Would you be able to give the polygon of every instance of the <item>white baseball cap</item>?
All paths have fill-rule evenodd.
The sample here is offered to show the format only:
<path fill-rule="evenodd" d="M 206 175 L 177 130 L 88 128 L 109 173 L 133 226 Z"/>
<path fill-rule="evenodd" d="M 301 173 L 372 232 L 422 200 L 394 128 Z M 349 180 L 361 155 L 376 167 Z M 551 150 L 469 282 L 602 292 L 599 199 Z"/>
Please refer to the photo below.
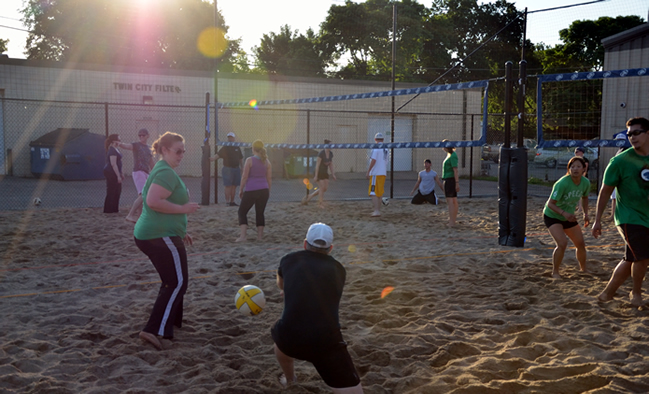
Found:
<path fill-rule="evenodd" d="M 626 132 L 619 132 L 621 133 L 617 133 L 614 138 L 616 140 L 627 140 Z"/>
<path fill-rule="evenodd" d="M 320 248 L 328 248 L 332 245 L 333 241 L 333 232 L 331 228 L 327 225 L 323 223 L 313 223 L 309 228 L 307 233 L 306 238 L 307 243 L 315 247 Z"/>
<path fill-rule="evenodd" d="M 380 133 L 376 133 L 374 139 L 384 139 L 384 138 L 383 134 L 379 132 Z"/>
<path fill-rule="evenodd" d="M 234 138 L 236 137 L 234 133 L 232 132 L 228 132 L 226 136 L 228 137 L 232 137 Z"/>

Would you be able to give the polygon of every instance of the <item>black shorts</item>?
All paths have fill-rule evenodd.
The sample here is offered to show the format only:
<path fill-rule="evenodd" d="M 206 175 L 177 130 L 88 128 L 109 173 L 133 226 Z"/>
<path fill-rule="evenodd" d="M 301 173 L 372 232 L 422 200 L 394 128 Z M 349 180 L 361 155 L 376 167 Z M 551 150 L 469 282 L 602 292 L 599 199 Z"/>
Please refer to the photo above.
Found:
<path fill-rule="evenodd" d="M 318 174 L 318 180 L 322 180 L 329 179 L 329 175 L 327 171 L 321 172 L 323 171 L 319 171 Z"/>
<path fill-rule="evenodd" d="M 630 262 L 641 261 L 649 258 L 649 227 L 633 224 L 622 224 L 616 227 L 624 239 L 626 244 L 624 259 Z"/>
<path fill-rule="evenodd" d="M 354 387 L 360 383 L 360 378 L 355 368 L 352 360 L 347 350 L 347 345 L 342 339 L 342 335 L 340 335 L 340 340 L 329 345 L 325 346 L 320 345 L 316 346 L 297 346 L 286 341 L 279 340 L 278 334 L 273 326 L 271 333 L 277 347 L 286 355 L 293 358 L 307 361 L 312 363 L 324 381 L 329 387 L 336 388 L 341 388 Z"/>
<path fill-rule="evenodd" d="M 443 181 L 444 190 L 445 194 L 445 197 L 449 198 L 453 198 L 457 197 L 456 186 L 455 178 L 444 178 Z"/>
<path fill-rule="evenodd" d="M 578 225 L 578 222 L 563 221 L 559 219 L 553 218 L 550 217 L 544 214 L 543 216 L 544 222 L 547 228 L 549 228 L 553 225 L 556 224 L 560 224 L 562 225 L 564 230 L 567 229 L 574 227 Z"/>
<path fill-rule="evenodd" d="M 434 191 L 426 195 L 423 195 L 418 189 L 417 193 L 413 197 L 411 201 L 411 204 L 419 205 L 428 202 L 429 204 L 436 205 L 438 204 L 438 199 Z"/>

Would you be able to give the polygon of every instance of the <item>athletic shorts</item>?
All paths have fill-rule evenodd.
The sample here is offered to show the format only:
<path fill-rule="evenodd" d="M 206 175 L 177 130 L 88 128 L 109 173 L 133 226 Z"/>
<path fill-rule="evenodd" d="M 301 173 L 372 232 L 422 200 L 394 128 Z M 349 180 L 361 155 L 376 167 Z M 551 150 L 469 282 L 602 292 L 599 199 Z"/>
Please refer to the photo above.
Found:
<path fill-rule="evenodd" d="M 135 186 L 137 190 L 138 194 L 142 194 L 143 187 L 144 187 L 148 178 L 149 174 L 143 171 L 133 171 L 132 176 Z"/>
<path fill-rule="evenodd" d="M 338 342 L 325 348 L 311 348 L 292 346 L 288 344 L 276 344 L 279 349 L 285 354 L 290 357 L 312 363 L 324 381 L 329 387 L 336 388 L 341 388 L 354 387 L 360 383 L 360 379 L 352 360 L 347 350 L 347 345 L 342 339 Z"/>
<path fill-rule="evenodd" d="M 550 217 L 544 214 L 543 216 L 544 222 L 547 228 L 550 228 L 552 225 L 557 224 L 561 224 L 564 230 L 567 229 L 574 227 L 578 225 L 578 222 L 562 221 L 562 220 Z"/>
<path fill-rule="evenodd" d="M 368 192 L 369 196 L 373 196 L 382 197 L 384 193 L 384 187 L 386 176 L 371 176 L 369 186 Z"/>
<path fill-rule="evenodd" d="M 318 174 L 318 180 L 327 180 L 329 179 L 329 175 L 327 170 L 325 168 L 325 171 L 319 171 Z"/>
<path fill-rule="evenodd" d="M 640 261 L 649 259 L 649 227 L 633 224 L 621 224 L 616 227 L 624 239 L 626 244 L 625 251 L 624 260 L 631 262 Z"/>
<path fill-rule="evenodd" d="M 434 191 L 428 194 L 424 195 L 418 190 L 416 194 L 412 197 L 411 204 L 419 205 L 428 202 L 429 204 L 436 205 L 438 204 L 438 199 Z"/>
<path fill-rule="evenodd" d="M 445 197 L 449 198 L 453 198 L 457 197 L 456 184 L 454 176 L 453 178 L 446 178 L 442 179 L 443 181 L 444 191 L 445 193 Z"/>
<path fill-rule="evenodd" d="M 228 186 L 239 186 L 241 178 L 240 167 L 227 167 L 223 166 L 222 171 L 223 185 L 227 187 Z"/>

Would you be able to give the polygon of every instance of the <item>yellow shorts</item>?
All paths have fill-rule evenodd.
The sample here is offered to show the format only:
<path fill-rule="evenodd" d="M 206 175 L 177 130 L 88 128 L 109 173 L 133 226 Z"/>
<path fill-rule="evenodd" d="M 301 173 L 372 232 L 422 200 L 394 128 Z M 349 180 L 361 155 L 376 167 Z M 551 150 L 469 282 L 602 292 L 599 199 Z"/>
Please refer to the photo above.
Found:
<path fill-rule="evenodd" d="M 369 186 L 368 195 L 373 196 L 382 197 L 384 193 L 384 187 L 386 176 L 371 176 Z"/>

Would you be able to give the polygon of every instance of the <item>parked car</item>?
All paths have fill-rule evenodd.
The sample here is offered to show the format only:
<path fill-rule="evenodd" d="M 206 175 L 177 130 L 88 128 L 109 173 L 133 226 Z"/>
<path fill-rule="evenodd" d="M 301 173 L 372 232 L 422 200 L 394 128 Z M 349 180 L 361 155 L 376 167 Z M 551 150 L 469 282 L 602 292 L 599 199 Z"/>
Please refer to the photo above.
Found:
<path fill-rule="evenodd" d="M 560 147 L 556 148 L 552 147 L 546 148 L 538 148 L 535 155 L 534 162 L 535 165 L 542 165 L 550 168 L 554 168 L 558 166 L 565 167 L 571 158 L 575 156 L 574 152 L 574 148 L 568 147 Z M 591 169 L 596 169 L 598 165 L 598 152 L 596 148 L 586 148 L 585 157 L 589 160 Z"/>
<path fill-rule="evenodd" d="M 499 157 L 500 149 L 503 145 L 503 143 L 498 143 L 490 145 L 484 145 L 482 148 L 482 160 L 490 160 L 495 163 L 499 163 Z M 524 145 L 528 150 L 528 161 L 533 161 L 535 157 L 536 153 L 536 148 L 537 144 L 536 140 L 530 139 L 524 139 Z M 511 145 L 512 147 L 516 146 L 517 142 L 512 140 Z"/>

